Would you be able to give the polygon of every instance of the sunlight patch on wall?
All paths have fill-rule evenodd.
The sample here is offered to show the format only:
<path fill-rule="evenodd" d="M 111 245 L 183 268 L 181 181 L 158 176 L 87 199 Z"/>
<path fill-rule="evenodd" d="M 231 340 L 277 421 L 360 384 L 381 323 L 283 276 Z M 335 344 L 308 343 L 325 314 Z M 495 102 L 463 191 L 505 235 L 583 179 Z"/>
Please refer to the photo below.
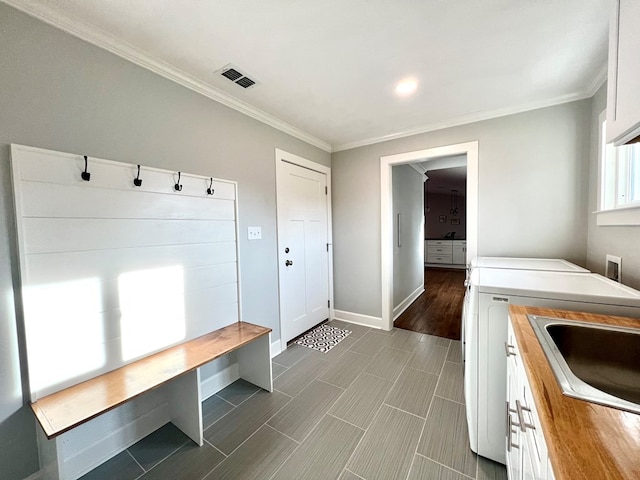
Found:
<path fill-rule="evenodd" d="M 105 365 L 104 333 L 102 317 L 103 301 L 101 291 L 101 282 L 97 277 L 60 283 L 31 286 L 24 291 L 24 311 L 26 320 L 26 334 L 29 340 L 28 349 L 29 374 L 31 391 L 43 393 L 52 387 L 65 384 Z"/>
<path fill-rule="evenodd" d="M 121 274 L 118 279 L 119 299 L 121 311 L 120 327 L 121 331 L 122 357 L 125 362 L 175 343 L 185 338 L 186 332 L 184 296 L 184 275 L 183 268 L 179 266 L 170 267 L 131 272 Z"/>

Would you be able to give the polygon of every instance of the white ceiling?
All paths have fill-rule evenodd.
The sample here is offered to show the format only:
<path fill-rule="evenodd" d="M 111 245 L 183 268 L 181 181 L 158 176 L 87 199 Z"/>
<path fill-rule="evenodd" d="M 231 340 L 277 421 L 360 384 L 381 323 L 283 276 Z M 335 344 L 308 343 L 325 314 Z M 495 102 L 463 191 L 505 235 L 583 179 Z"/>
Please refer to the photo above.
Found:
<path fill-rule="evenodd" d="M 329 151 L 333 151 L 591 96 L 604 79 L 607 50 L 609 0 L 268 0 L 2 0 L 11 5 L 204 94 Z M 213 73 L 231 62 L 260 83 L 247 91 Z M 396 82 L 411 76 L 419 82 L 416 94 L 407 98 L 399 98 L 393 93 Z"/>

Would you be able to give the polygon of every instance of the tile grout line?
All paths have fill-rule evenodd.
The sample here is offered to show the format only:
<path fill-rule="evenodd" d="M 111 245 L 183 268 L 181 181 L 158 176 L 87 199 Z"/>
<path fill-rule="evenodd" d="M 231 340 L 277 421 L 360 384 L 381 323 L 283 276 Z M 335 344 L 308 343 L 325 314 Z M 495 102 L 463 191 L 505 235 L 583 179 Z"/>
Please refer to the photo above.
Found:
<path fill-rule="evenodd" d="M 353 458 L 356 452 L 362 443 L 363 440 L 366 436 L 371 426 L 379 416 L 382 408 L 385 404 L 384 402 L 391 391 L 395 385 L 399 377 L 399 374 L 395 379 L 380 405 L 377 410 L 366 429 L 364 429 L 364 432 L 358 443 L 355 447 L 349 458 L 345 464 L 348 465 Z M 355 475 L 361 478 L 361 477 L 350 470 L 349 471 L 345 465 L 345 469 L 346 470 Z M 400 373 L 402 373 L 408 362 L 407 360 Z M 367 373 L 363 371 L 360 375 Z M 381 351 L 384 345 L 378 350 Z M 375 358 L 375 355 L 371 356 Z M 379 376 L 375 378 L 380 378 Z M 378 352 L 377 351 L 376 356 Z"/>
<path fill-rule="evenodd" d="M 415 462 L 416 455 L 419 455 L 418 449 L 423 436 L 425 432 L 427 427 L 427 423 L 426 421 L 431 411 L 433 405 L 433 401 L 436 395 L 435 394 L 443 372 L 446 361 L 446 354 L 438 375 L 438 379 L 434 388 L 434 393 L 431 398 L 427 412 L 425 416 L 425 421 L 417 443 L 415 448 L 414 453 L 407 476 L 408 477 Z"/>
<path fill-rule="evenodd" d="M 144 475 L 146 473 L 146 469 L 141 465 L 129 450 L 129 448 L 125 449 L 125 450 L 128 454 L 133 460 L 141 469 L 142 470 L 142 474 L 140 475 Z M 140 477 L 135 477 L 138 478 Z"/>
<path fill-rule="evenodd" d="M 421 453 L 416 453 L 416 456 L 419 456 L 439 465 L 460 475 L 466 478 L 473 480 L 475 480 L 475 478 L 470 476 L 451 467 L 435 460 L 425 455 L 419 454 Z M 477 479 L 477 474 L 476 477 Z"/>

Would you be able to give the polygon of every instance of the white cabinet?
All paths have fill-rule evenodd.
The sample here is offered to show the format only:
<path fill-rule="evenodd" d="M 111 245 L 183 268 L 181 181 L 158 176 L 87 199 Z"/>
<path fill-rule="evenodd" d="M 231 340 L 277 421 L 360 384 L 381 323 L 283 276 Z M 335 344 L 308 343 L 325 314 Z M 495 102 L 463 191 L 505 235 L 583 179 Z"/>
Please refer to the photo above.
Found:
<path fill-rule="evenodd" d="M 466 262 L 466 240 L 446 240 L 426 240 L 425 245 L 425 253 L 426 263 L 439 264 L 449 264 L 464 265 Z"/>
<path fill-rule="evenodd" d="M 608 79 L 607 118 L 607 143 L 614 142 L 617 146 L 626 143 L 640 135 L 640 59 L 640 2 L 636 0 L 615 0 L 610 26 Z"/>
<path fill-rule="evenodd" d="M 462 240 L 452 240 L 452 263 L 455 264 L 462 265 L 466 264 L 466 241 Z"/>
<path fill-rule="evenodd" d="M 507 357 L 507 397 L 505 407 L 505 413 L 507 421 L 506 440 L 507 472 L 509 480 L 553 480 L 553 476 L 546 446 L 535 404 L 533 400 L 530 387 L 510 320 L 509 319 L 507 342 L 505 346 L 505 353 Z"/>

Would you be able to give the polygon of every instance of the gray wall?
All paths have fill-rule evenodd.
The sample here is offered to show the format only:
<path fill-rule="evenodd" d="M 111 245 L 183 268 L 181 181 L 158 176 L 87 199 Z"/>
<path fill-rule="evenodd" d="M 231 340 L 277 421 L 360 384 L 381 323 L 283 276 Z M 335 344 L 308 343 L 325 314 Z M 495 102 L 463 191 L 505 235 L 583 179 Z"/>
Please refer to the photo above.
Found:
<path fill-rule="evenodd" d="M 599 163 L 599 115 L 606 107 L 606 83 L 592 99 L 591 126 L 590 168 L 588 226 L 587 268 L 597 273 L 604 274 L 606 254 L 611 254 L 622 258 L 622 283 L 640 290 L 640 226 L 597 226 L 594 211 L 598 209 L 597 198 Z"/>
<path fill-rule="evenodd" d="M 234 180 L 239 182 L 241 278 L 243 319 L 273 328 L 272 341 L 279 338 L 276 245 L 275 190 L 275 147 L 329 166 L 329 154 L 173 83 L 117 57 L 0 4 L 0 272 L 0 425 L 0 472 L 3 479 L 24 478 L 37 468 L 33 418 L 21 399 L 21 381 L 11 272 L 17 266 L 11 244 L 14 234 L 9 172 L 9 144 L 14 143 Z M 247 226 L 262 226 L 262 240 L 247 242 Z"/>
<path fill-rule="evenodd" d="M 398 246 L 398 232 L 397 223 L 394 223 L 394 236 L 393 307 L 395 308 L 417 289 L 424 286 L 424 243 L 423 176 L 408 165 L 393 166 L 392 184 L 393 219 L 397 222 L 397 215 L 401 213 L 400 231 L 401 247 Z"/>
<path fill-rule="evenodd" d="M 586 260 L 587 234 L 586 216 L 588 193 L 591 100 L 575 102 L 418 135 L 332 154 L 334 241 L 334 274 L 335 304 L 337 309 L 377 317 L 381 317 L 380 251 L 380 156 L 479 140 L 479 214 L 478 251 L 480 255 L 498 255 L 544 257 L 562 257 L 584 266 Z"/>

